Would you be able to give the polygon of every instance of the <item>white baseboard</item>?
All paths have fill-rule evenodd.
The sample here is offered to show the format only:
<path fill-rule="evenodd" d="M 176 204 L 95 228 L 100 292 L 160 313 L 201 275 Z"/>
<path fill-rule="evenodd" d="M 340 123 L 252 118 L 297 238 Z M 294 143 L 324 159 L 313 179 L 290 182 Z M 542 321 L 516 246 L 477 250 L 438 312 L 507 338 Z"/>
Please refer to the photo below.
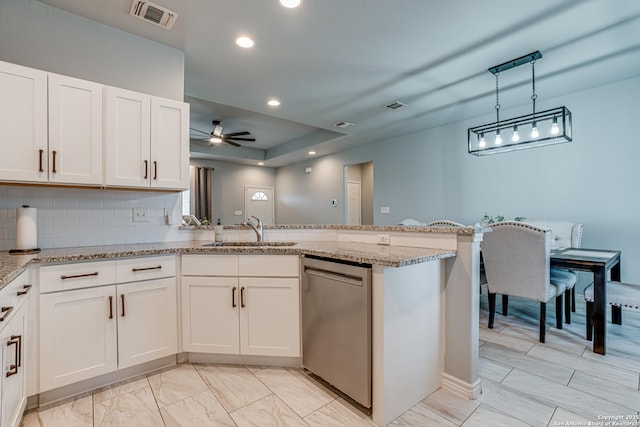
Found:
<path fill-rule="evenodd" d="M 481 384 L 481 380 L 477 379 L 474 383 L 469 383 L 461 380 L 446 373 L 443 373 L 442 378 L 442 388 L 464 398 L 471 400 L 477 399 L 480 395 L 482 391 Z"/>

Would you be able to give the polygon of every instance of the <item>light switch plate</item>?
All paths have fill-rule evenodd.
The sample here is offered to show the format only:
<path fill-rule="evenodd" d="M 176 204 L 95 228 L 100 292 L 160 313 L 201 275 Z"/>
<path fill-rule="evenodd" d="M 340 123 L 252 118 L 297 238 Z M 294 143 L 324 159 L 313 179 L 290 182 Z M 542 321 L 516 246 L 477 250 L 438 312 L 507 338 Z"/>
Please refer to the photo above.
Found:
<path fill-rule="evenodd" d="M 235 210 L 234 213 L 235 216 L 241 216 L 243 215 L 243 211 L 241 210 Z"/>
<path fill-rule="evenodd" d="M 388 234 L 378 234 L 377 237 L 377 244 L 382 245 L 390 245 L 390 235 Z"/>
<path fill-rule="evenodd" d="M 390 212 L 390 207 L 386 206 L 387 207 L 381 207 L 380 209 L 380 213 L 383 214 L 389 214 Z"/>

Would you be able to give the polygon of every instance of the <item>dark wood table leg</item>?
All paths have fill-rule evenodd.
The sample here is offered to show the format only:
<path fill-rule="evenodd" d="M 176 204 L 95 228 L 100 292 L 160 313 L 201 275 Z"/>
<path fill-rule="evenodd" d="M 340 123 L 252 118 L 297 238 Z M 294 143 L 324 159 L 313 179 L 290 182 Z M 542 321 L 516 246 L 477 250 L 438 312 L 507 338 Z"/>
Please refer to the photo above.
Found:
<path fill-rule="evenodd" d="M 594 297 L 593 312 L 592 316 L 593 320 L 593 349 L 594 353 L 602 354 L 602 355 L 606 354 L 606 308 L 607 304 L 606 291 L 606 271 L 605 267 L 601 267 L 594 270 Z"/>
<path fill-rule="evenodd" d="M 622 323 L 622 314 L 620 306 L 611 306 L 612 324 L 621 325 Z M 621 281 L 620 269 L 620 265 L 619 261 L 616 265 L 611 268 L 611 280 L 619 282 Z"/>

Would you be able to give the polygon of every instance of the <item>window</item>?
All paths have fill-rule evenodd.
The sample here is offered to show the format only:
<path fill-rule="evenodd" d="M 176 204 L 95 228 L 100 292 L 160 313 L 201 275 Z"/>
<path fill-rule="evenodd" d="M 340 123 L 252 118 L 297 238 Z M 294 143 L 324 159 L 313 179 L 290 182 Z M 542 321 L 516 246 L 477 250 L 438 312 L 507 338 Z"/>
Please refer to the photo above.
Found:
<path fill-rule="evenodd" d="M 267 201 L 269 200 L 267 196 L 264 192 L 258 191 L 254 193 L 251 198 L 252 201 Z"/>

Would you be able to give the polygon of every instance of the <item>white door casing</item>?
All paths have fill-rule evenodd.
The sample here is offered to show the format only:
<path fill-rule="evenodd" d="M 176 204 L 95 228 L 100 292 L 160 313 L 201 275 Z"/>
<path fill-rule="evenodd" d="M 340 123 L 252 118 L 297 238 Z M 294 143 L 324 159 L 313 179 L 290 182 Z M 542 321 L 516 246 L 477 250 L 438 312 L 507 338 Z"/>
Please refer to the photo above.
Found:
<path fill-rule="evenodd" d="M 353 181 L 349 180 L 347 183 L 347 225 L 361 225 L 361 183 L 358 181 Z"/>

